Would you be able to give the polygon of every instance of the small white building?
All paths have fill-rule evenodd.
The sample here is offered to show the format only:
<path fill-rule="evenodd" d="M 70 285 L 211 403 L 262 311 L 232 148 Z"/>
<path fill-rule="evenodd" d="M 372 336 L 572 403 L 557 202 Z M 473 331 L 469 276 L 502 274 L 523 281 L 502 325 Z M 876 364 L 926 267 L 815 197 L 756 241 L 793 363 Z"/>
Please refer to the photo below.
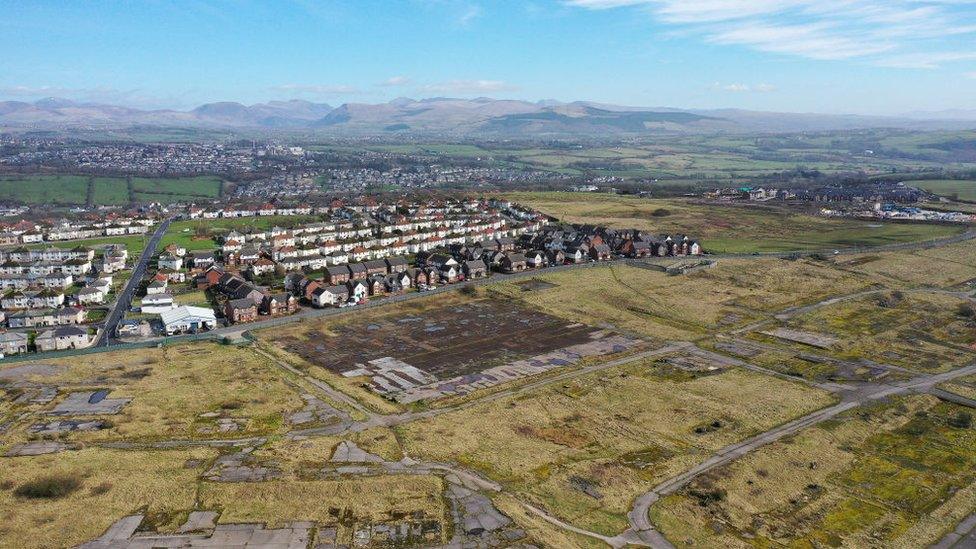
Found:
<path fill-rule="evenodd" d="M 172 295 L 163 293 L 164 294 L 156 294 L 148 295 L 142 299 L 140 310 L 141 312 L 151 314 L 160 314 L 174 308 L 174 300 Z"/>
<path fill-rule="evenodd" d="M 180 306 L 164 312 L 160 314 L 166 335 L 172 335 L 182 333 L 192 333 L 212 329 L 216 327 L 217 323 L 214 311 L 208 308 L 189 306 Z"/>

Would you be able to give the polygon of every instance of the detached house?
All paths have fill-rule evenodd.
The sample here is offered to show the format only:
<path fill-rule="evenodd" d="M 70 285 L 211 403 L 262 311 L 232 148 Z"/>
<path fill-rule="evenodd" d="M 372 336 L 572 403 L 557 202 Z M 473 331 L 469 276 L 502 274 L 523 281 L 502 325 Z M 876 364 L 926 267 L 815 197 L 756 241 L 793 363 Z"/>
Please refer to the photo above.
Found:
<path fill-rule="evenodd" d="M 487 269 L 485 263 L 481 260 L 469 260 L 465 261 L 462 268 L 465 276 L 468 280 L 487 277 Z"/>
<path fill-rule="evenodd" d="M 608 261 L 611 257 L 611 251 L 609 247 L 605 244 L 601 244 L 592 245 L 589 251 L 590 258 L 596 261 Z"/>
<path fill-rule="evenodd" d="M 230 322 L 235 323 L 251 322 L 257 319 L 258 315 L 258 310 L 256 305 L 253 300 L 245 298 L 240 299 L 233 299 L 229 300 L 225 303 L 224 312 L 226 317 Z"/>
<path fill-rule="evenodd" d="M 260 311 L 261 313 L 273 316 L 279 316 L 291 314 L 298 310 L 298 300 L 287 292 L 283 292 L 265 296 Z"/>
<path fill-rule="evenodd" d="M 349 288 L 345 285 L 338 285 L 327 287 L 319 287 L 313 292 L 310 300 L 315 307 L 322 308 L 330 306 L 338 306 L 347 301 L 349 297 Z"/>
<path fill-rule="evenodd" d="M 509 273 L 521 272 L 527 269 L 527 261 L 524 255 L 520 253 L 506 253 L 500 263 L 500 267 L 504 272 Z"/>

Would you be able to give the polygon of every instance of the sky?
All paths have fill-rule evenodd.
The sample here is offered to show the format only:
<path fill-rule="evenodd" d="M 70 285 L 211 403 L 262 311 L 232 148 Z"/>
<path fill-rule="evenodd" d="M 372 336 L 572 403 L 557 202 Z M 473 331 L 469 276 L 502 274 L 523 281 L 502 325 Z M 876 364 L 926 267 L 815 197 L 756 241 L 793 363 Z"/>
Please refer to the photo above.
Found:
<path fill-rule="evenodd" d="M 0 0 L 0 99 L 25 101 L 55 97 L 144 108 L 190 108 L 211 101 L 237 101 L 248 104 L 270 100 L 302 99 L 336 105 L 346 102 L 378 103 L 400 97 L 485 97 L 531 100 L 589 101 L 649 107 L 738 108 L 772 111 L 883 114 L 976 108 L 976 0 L 300 0 L 88 1 Z"/>

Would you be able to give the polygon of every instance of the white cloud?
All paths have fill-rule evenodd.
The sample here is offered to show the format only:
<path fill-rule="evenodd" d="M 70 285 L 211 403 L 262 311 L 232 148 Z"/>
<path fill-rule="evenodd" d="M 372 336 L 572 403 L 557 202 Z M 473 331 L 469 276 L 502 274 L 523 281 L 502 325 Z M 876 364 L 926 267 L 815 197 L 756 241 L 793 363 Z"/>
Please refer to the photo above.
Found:
<path fill-rule="evenodd" d="M 964 76 L 969 79 L 976 80 L 976 72 L 968 72 L 970 73 L 965 73 Z"/>
<path fill-rule="evenodd" d="M 933 68 L 945 63 L 970 59 L 967 52 L 960 52 L 947 43 L 947 38 L 976 34 L 976 0 L 563 0 L 570 5 L 593 10 L 632 7 L 643 9 L 660 22 L 699 34 L 708 42 L 726 45 L 741 45 L 760 51 L 824 60 L 857 59 L 880 65 L 910 68 Z"/>
<path fill-rule="evenodd" d="M 898 68 L 929 69 L 935 69 L 947 62 L 966 61 L 976 60 L 976 52 L 938 52 L 934 53 L 925 53 L 909 54 L 886 57 L 878 60 L 877 64 L 887 67 Z"/>
<path fill-rule="evenodd" d="M 423 86 L 421 90 L 427 92 L 440 93 L 471 94 L 510 91 L 516 91 L 518 87 L 503 81 L 495 80 L 452 80 L 452 81 L 430 84 Z"/>
<path fill-rule="evenodd" d="M 359 89 L 353 86 L 343 85 L 318 85 L 296 84 L 285 84 L 281 85 L 273 86 L 270 89 L 275 92 L 279 92 L 306 95 L 317 95 L 321 96 L 328 95 L 352 95 L 362 93 Z"/>
<path fill-rule="evenodd" d="M 385 80 L 379 84 L 380 86 L 389 87 L 403 86 L 411 83 L 412 79 L 408 77 L 400 75 L 401 76 L 394 76 Z"/>

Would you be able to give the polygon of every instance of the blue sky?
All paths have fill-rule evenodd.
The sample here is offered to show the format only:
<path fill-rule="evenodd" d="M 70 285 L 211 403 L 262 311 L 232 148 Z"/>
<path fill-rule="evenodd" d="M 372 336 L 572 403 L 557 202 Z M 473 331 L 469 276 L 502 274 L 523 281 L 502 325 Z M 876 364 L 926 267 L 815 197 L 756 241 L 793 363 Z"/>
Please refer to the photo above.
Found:
<path fill-rule="evenodd" d="M 976 109 L 976 0 L 279 0 L 272 2 L 233 0 L 102 2 L 0 0 L 0 98 L 22 100 L 53 96 L 150 108 L 187 108 L 216 99 L 250 102 L 296 98 L 327 102 L 379 102 L 402 96 L 418 98 L 436 96 L 584 100 L 630 105 L 699 108 L 729 107 L 785 111 L 890 114 L 921 110 Z"/>

